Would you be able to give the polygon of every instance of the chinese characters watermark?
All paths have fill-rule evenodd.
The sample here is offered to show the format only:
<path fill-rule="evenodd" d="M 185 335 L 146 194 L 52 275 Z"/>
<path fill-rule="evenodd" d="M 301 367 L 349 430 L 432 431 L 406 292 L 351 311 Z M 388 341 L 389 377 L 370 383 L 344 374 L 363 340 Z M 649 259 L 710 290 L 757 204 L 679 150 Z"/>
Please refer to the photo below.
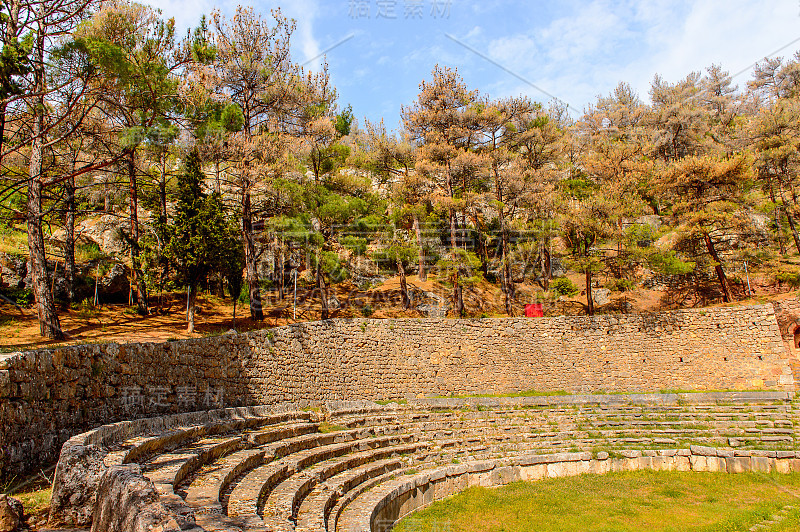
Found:
<path fill-rule="evenodd" d="M 426 15 L 434 19 L 445 19 L 450 18 L 452 4 L 452 0 L 348 0 L 348 14 L 351 19 L 377 19 L 394 20 L 402 18 L 406 20 L 423 19 Z"/>
<path fill-rule="evenodd" d="M 125 386 L 120 389 L 120 403 L 123 409 L 127 412 L 137 409 L 148 408 L 164 409 L 176 405 L 179 411 L 197 407 L 212 408 L 219 408 L 224 407 L 224 387 L 208 387 L 198 391 L 196 386 L 183 385 L 174 387 L 174 392 L 172 386 L 152 386 L 144 387 L 136 385 Z"/>

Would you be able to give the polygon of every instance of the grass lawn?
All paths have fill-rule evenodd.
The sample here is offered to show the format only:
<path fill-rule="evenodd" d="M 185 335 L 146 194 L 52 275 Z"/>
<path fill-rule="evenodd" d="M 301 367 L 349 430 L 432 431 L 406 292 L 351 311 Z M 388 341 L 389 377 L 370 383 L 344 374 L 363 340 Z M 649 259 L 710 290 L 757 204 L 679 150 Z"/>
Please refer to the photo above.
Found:
<path fill-rule="evenodd" d="M 408 516 L 395 528 L 395 532 L 637 532 L 746 532 L 755 524 L 765 523 L 764 532 L 800 530 L 800 474 L 785 475 L 688 473 L 641 471 L 603 475 L 587 475 L 529 483 L 519 482 L 498 489 L 472 488 L 447 500 L 437 502 L 426 509 Z M 766 521 L 782 511 L 783 519 L 772 523 Z"/>

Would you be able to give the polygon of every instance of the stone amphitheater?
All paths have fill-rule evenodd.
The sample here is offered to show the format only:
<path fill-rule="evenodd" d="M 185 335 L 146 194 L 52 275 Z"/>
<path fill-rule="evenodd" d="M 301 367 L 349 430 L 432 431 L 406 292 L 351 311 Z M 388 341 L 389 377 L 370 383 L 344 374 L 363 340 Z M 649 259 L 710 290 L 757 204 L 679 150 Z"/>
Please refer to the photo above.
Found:
<path fill-rule="evenodd" d="M 800 430 L 794 380 L 800 324 L 800 301 L 792 300 L 780 304 L 641 315 L 576 318 L 469 320 L 343 320 L 296 325 L 259 332 L 161 344 L 106 344 L 9 354 L 0 358 L 0 413 L 3 475 L 25 471 L 58 458 L 51 499 L 50 526 L 88 527 L 97 532 L 252 531 L 385 532 L 407 514 L 473 486 L 495 487 L 515 481 L 643 469 L 724 472 L 800 472 Z"/>
<path fill-rule="evenodd" d="M 51 518 L 66 523 L 83 522 L 92 512 L 94 531 L 134 530 L 384 532 L 406 514 L 472 486 L 499 486 L 513 481 L 641 469 L 689 471 L 800 471 L 800 453 L 794 450 L 800 420 L 787 392 L 627 396 L 577 396 L 506 399 L 449 399 L 413 401 L 403 405 L 332 403 L 317 411 L 283 408 L 242 408 L 119 423 L 77 436 L 64 445 L 54 487 Z M 92 445 L 96 454 L 87 462 L 86 449 Z M 84 481 L 98 479 L 89 492 Z M 106 470 L 99 477 L 97 466 Z"/>

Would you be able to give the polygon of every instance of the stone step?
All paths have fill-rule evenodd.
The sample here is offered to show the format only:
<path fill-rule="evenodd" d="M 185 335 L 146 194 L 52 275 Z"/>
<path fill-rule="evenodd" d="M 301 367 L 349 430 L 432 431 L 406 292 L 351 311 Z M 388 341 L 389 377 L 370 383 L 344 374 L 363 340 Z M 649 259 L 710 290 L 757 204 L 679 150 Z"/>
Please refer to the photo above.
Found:
<path fill-rule="evenodd" d="M 264 463 L 265 449 L 245 449 L 226 456 L 223 460 L 216 461 L 206 470 L 202 471 L 186 489 L 185 502 L 190 507 L 201 513 L 221 514 L 224 510 L 222 503 L 222 495 L 234 479 Z"/>
<path fill-rule="evenodd" d="M 118 465 L 126 463 L 142 463 L 152 456 L 184 446 L 188 446 L 193 442 L 205 437 L 230 433 L 240 434 L 265 426 L 311 419 L 312 415 L 307 412 L 294 411 L 280 414 L 254 418 L 232 419 L 209 424 L 175 428 L 150 435 L 142 435 L 117 443 L 106 457 L 105 462 L 107 466 Z"/>
<path fill-rule="evenodd" d="M 444 424 L 461 423 L 482 423 L 487 425 L 500 424 L 512 425 L 516 423 L 532 424 L 570 422 L 590 422 L 598 424 L 629 423 L 643 424 L 666 423 L 708 424 L 715 422 L 750 422 L 793 426 L 794 422 L 786 418 L 785 413 L 744 412 L 725 416 L 693 413 L 689 414 L 666 413 L 658 416 L 653 411 L 641 412 L 624 412 L 615 414 L 579 411 L 566 411 L 557 415 L 552 412 L 541 412 L 536 415 L 527 410 L 523 410 L 512 416 L 481 412 L 465 412 L 429 413 L 411 416 L 393 415 L 376 416 L 371 418 L 355 417 L 331 421 L 346 427 L 366 426 L 391 423 L 407 426 L 428 422 Z M 794 415 L 795 420 L 799 419 Z"/>
<path fill-rule="evenodd" d="M 332 510 L 344 495 L 363 483 L 404 467 L 404 462 L 396 457 L 368 463 L 359 467 L 351 469 L 335 475 L 323 483 L 315 487 L 302 502 L 297 512 L 295 532 L 327 531 L 328 520 Z M 334 524 L 331 530 L 336 529 Z"/>
<path fill-rule="evenodd" d="M 409 454 L 425 447 L 425 444 L 408 444 L 414 438 L 393 436 L 386 443 L 406 443 L 402 445 L 395 445 L 385 446 L 381 444 L 377 448 L 367 451 L 356 452 L 334 459 L 322 462 L 293 475 L 274 488 L 266 500 L 262 512 L 265 525 L 277 531 L 290 532 L 294 530 L 294 521 L 303 500 L 313 488 L 334 475 L 365 464 L 397 455 Z"/>
<path fill-rule="evenodd" d="M 363 494 L 374 488 L 392 480 L 417 470 L 413 468 L 404 468 L 388 472 L 360 483 L 347 492 L 341 497 L 330 511 L 327 518 L 327 532 L 353 532 L 353 529 L 346 528 L 346 525 L 340 527 L 340 522 L 347 522 L 348 518 L 342 518 L 345 511 L 350 505 L 355 500 Z"/>
<path fill-rule="evenodd" d="M 274 427 L 270 427 L 247 435 L 247 440 L 253 444 L 259 446 L 299 436 L 317 432 L 319 425 L 318 423 L 293 423 Z"/>
<path fill-rule="evenodd" d="M 325 434 L 311 434 L 272 444 L 265 448 L 264 465 L 251 470 L 233 487 L 227 502 L 227 512 L 229 516 L 246 516 L 250 518 L 257 515 L 260 505 L 273 487 L 293 473 L 314 463 L 349 452 L 359 441 L 368 439 L 377 440 L 380 434 L 379 426 L 366 429 L 356 429 Z"/>
<path fill-rule="evenodd" d="M 191 473 L 206 464 L 224 455 L 239 449 L 243 441 L 241 436 L 236 437 L 203 439 L 188 447 L 183 448 L 178 451 L 160 454 L 147 463 L 143 464 L 144 475 L 151 480 L 159 493 L 164 496 L 173 494 L 177 486 Z"/>

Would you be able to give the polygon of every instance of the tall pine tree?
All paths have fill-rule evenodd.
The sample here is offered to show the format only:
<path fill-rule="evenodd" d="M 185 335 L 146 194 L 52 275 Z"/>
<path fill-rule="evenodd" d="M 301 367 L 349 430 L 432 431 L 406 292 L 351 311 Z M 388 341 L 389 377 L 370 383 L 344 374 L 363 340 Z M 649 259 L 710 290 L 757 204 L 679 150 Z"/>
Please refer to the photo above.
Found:
<path fill-rule="evenodd" d="M 178 198 L 169 252 L 178 276 L 178 281 L 187 288 L 187 332 L 194 332 L 194 319 L 197 288 L 210 272 L 222 266 L 225 260 L 229 231 L 223 212 L 223 207 L 220 195 L 216 193 L 209 195 L 205 194 L 202 189 L 203 175 L 198 151 L 195 147 L 187 156 L 183 173 L 178 178 Z"/>

